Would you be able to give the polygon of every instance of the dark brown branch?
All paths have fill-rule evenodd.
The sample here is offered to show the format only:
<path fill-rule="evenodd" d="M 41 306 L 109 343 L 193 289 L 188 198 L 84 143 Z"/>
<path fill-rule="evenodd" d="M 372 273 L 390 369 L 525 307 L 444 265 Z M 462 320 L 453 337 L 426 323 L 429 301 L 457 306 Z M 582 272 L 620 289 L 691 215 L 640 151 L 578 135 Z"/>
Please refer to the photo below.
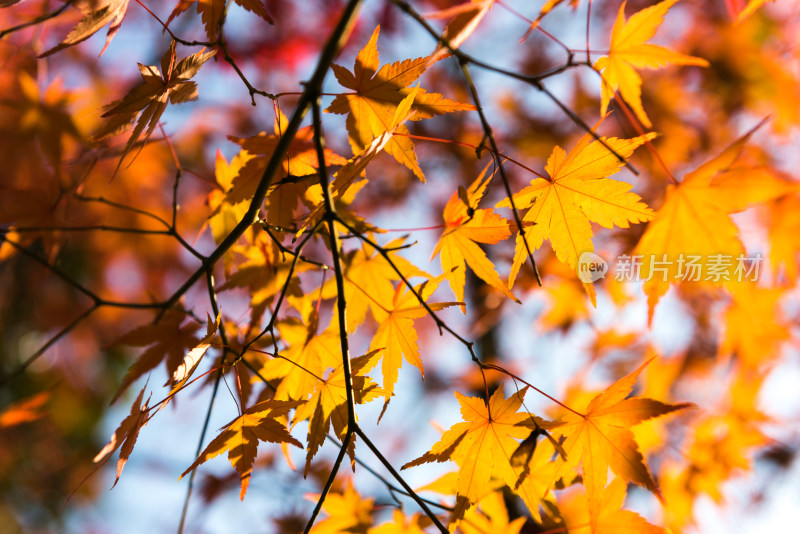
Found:
<path fill-rule="evenodd" d="M 466 347 L 470 353 L 472 360 L 477 363 L 481 363 L 474 350 L 474 343 L 466 340 L 445 323 L 430 307 L 415 288 L 406 277 L 404 273 L 399 269 L 386 250 L 381 246 L 351 226 L 344 220 L 338 219 L 339 223 L 346 227 L 350 233 L 356 236 L 371 247 L 383 257 L 389 264 L 398 276 L 403 284 L 414 294 L 420 304 L 432 318 L 435 322 L 440 333 L 446 331 Z"/>
<path fill-rule="evenodd" d="M 540 288 L 542 284 L 541 277 L 536 265 L 530 246 L 525 237 L 525 229 L 514 200 L 509 181 L 504 168 L 503 163 L 499 158 L 500 152 L 491 127 L 484 113 L 479 96 L 471 75 L 468 64 L 464 61 L 461 61 L 461 68 L 470 94 L 479 116 L 484 133 L 490 144 L 491 149 L 500 174 L 506 195 L 510 202 L 513 216 L 519 232 L 525 247 L 526 252 L 531 263 L 535 277 Z"/>
<path fill-rule="evenodd" d="M 424 511 L 437 527 L 443 534 L 448 534 L 448 530 L 444 527 L 438 517 L 432 512 L 423 499 L 420 498 L 394 468 L 391 464 L 381 453 L 373 443 L 369 439 L 360 427 L 356 427 L 356 432 L 368 447 L 389 472 Z"/>
<path fill-rule="evenodd" d="M 353 436 L 353 432 L 348 429 L 336 459 L 326 482 L 303 532 L 303 534 L 309 534 L 319 514 L 340 467 L 342 463 L 348 447 Z"/>
<path fill-rule="evenodd" d="M 262 175 L 247 211 L 240 221 L 207 258 L 206 262 L 191 275 L 166 302 L 168 307 L 177 302 L 203 275 L 209 267 L 214 265 L 236 242 L 255 221 L 268 190 L 273 182 L 276 173 L 281 166 L 283 156 L 288 150 L 312 101 L 320 91 L 325 77 L 334 58 L 343 44 L 351 26 L 354 22 L 361 0 L 349 0 L 337 24 L 322 50 L 314 72 L 299 100 L 285 131 L 278 141 Z"/>

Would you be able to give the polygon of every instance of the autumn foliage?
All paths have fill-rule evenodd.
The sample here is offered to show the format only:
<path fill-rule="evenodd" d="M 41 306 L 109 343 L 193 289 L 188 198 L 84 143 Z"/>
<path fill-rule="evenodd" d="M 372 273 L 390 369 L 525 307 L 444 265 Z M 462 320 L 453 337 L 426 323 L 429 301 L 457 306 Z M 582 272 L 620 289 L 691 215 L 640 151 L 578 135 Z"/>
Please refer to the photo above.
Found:
<path fill-rule="evenodd" d="M 0 532 L 111 531 L 254 531 L 334 533 L 692 533 L 707 525 L 709 509 L 733 522 L 743 501 L 752 510 L 766 508 L 780 475 L 759 486 L 755 475 L 789 471 L 800 443 L 796 430 L 797 391 L 780 379 L 797 372 L 800 191 L 792 142 L 800 125 L 800 49 L 797 5 L 788 0 L 549 0 L 544 2 L 408 0 L 207 0 L 164 2 L 144 0 L 0 1 L 0 489 Z M 171 524 L 149 525 L 140 510 L 113 526 L 85 513 L 117 492 L 149 492 L 148 481 L 131 473 L 163 477 L 182 505 L 165 511 Z M 203 510 L 224 509 L 223 525 L 205 516 Z M 262 521 L 253 525 L 240 510 L 257 510 Z"/>

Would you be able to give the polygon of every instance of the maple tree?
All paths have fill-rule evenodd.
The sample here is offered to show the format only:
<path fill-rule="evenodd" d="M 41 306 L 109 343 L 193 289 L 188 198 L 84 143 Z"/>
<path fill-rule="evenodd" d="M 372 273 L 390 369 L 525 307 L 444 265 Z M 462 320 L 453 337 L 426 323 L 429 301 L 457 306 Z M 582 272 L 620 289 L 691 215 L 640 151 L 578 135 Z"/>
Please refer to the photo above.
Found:
<path fill-rule="evenodd" d="M 785 377 L 796 373 L 800 190 L 791 142 L 800 123 L 797 7 L 787 0 L 544 0 L 371 0 L 204 0 L 161 3 L 144 0 L 0 1 L 0 289 L 0 524 L 14 532 L 138 530 L 245 531 L 383 534 L 437 532 L 689 533 L 702 531 L 709 503 L 736 522 L 743 486 L 752 494 L 748 510 L 766 510 L 777 475 L 760 489 L 750 473 L 790 472 L 800 444 L 793 425 L 800 402 Z M 127 504 L 122 524 L 85 514 L 118 494 Z M 130 505 L 151 491 L 158 505 Z M 156 527 L 147 516 L 168 513 Z"/>

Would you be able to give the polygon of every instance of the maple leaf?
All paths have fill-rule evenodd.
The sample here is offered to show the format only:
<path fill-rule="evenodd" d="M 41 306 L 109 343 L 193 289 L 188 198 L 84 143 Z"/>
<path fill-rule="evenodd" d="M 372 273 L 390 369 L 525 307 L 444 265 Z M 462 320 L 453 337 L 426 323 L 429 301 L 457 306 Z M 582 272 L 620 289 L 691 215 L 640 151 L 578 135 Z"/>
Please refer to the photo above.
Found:
<path fill-rule="evenodd" d="M 786 293 L 781 289 L 759 287 L 752 283 L 731 285 L 730 289 L 733 299 L 724 316 L 725 330 L 719 350 L 719 355 L 728 355 L 735 353 L 739 362 L 747 369 L 756 369 L 773 363 L 779 352 L 782 343 L 791 337 L 786 321 L 781 317 L 779 301 Z"/>
<path fill-rule="evenodd" d="M 542 20 L 557 6 L 566 0 L 547 0 L 540 10 L 538 15 L 520 40 L 523 41 L 540 25 Z M 569 0 L 570 6 L 573 10 L 577 9 L 580 0 Z"/>
<path fill-rule="evenodd" d="M 738 229 L 729 214 L 741 210 L 749 205 L 766 201 L 796 190 L 798 184 L 781 180 L 771 174 L 750 168 L 732 169 L 746 143 L 760 124 L 738 139 L 719 155 L 686 175 L 679 184 L 669 186 L 662 206 L 657 212 L 632 253 L 632 257 L 641 257 L 641 274 L 648 276 L 643 288 L 648 297 L 649 315 L 650 321 L 657 301 L 665 294 L 671 283 L 679 282 L 691 274 L 685 263 L 689 256 L 695 256 L 707 263 L 713 256 L 728 257 L 732 262 L 726 279 L 730 281 L 738 257 L 743 256 L 744 248 L 738 236 Z M 662 272 L 655 273 L 656 261 L 664 265 Z M 699 276 L 701 282 L 708 283 Z"/>
<path fill-rule="evenodd" d="M 317 377 L 330 367 L 336 367 L 341 360 L 341 352 L 338 325 L 333 325 L 320 333 L 316 333 L 316 321 L 301 321 L 292 317 L 277 324 L 282 341 L 289 346 L 281 352 L 280 358 L 271 358 L 264 362 L 260 370 L 260 375 L 269 380 L 280 378 L 280 382 L 275 393 L 277 399 L 305 399 L 313 391 L 318 381 Z"/>
<path fill-rule="evenodd" d="M 309 419 L 307 458 L 303 476 L 308 474 L 312 460 L 319 448 L 325 440 L 331 424 L 336 435 L 343 439 L 348 429 L 348 411 L 345 378 L 343 365 L 341 364 L 324 379 L 317 377 L 315 388 L 310 400 L 296 410 L 291 427 L 304 420 Z M 364 376 L 377 362 L 377 351 L 372 351 L 364 355 L 350 360 L 353 397 L 356 403 L 361 404 L 371 401 L 384 392 L 368 377 Z M 354 440 L 352 438 L 347 451 L 354 463 Z"/>
<path fill-rule="evenodd" d="M 794 195 L 789 195 L 769 205 L 767 212 L 768 220 L 767 224 L 769 235 L 769 262 L 775 275 L 783 274 L 783 280 L 792 281 L 796 280 L 800 271 L 800 264 L 798 260 L 798 253 L 800 249 L 800 242 L 797 238 L 800 233 L 800 196 Z"/>
<path fill-rule="evenodd" d="M 444 9 L 426 15 L 426 18 L 443 18 L 454 17 L 447 25 L 442 33 L 442 37 L 453 49 L 457 49 L 475 30 L 497 0 L 472 0 L 469 2 Z M 438 42 L 434 52 L 428 60 L 431 64 L 451 54 L 448 48 Z"/>
<path fill-rule="evenodd" d="M 408 518 L 400 509 L 395 509 L 392 517 L 392 521 L 377 526 L 369 530 L 369 534 L 425 534 L 425 529 L 431 522 L 429 518 L 417 513 Z"/>
<path fill-rule="evenodd" d="M 616 478 L 603 490 L 597 513 L 597 518 L 593 525 L 590 521 L 590 509 L 585 493 L 577 489 L 568 491 L 565 495 L 558 495 L 558 508 L 565 527 L 570 534 L 617 534 L 627 532 L 642 534 L 667 534 L 667 529 L 651 524 L 634 512 L 627 510 L 622 510 L 627 491 L 627 484 L 620 478 Z"/>
<path fill-rule="evenodd" d="M 413 292 L 409 291 L 405 284 L 399 282 L 393 294 L 391 304 L 387 306 L 381 304 L 377 310 L 372 309 L 379 326 L 370 344 L 370 350 L 377 350 L 382 357 L 382 371 L 385 400 L 387 404 L 392 396 L 397 377 L 404 359 L 419 369 L 424 378 L 423 366 L 417 343 L 417 333 L 414 326 L 414 320 L 425 316 L 429 313 L 421 304 Z M 430 310 L 435 311 L 464 304 L 460 302 L 427 303 L 428 299 L 436 289 L 443 277 L 440 276 L 422 283 L 415 288 Z"/>
<path fill-rule="evenodd" d="M 373 159 L 388 146 L 394 135 L 413 112 L 412 107 L 416 96 L 422 89 L 416 88 L 411 90 L 400 102 L 394 110 L 394 114 L 388 124 L 387 129 L 374 138 L 369 144 L 350 159 L 335 173 L 330 188 L 330 194 L 334 202 L 343 201 L 353 185 L 361 177 L 365 175 L 366 168 Z M 316 199 L 314 206 L 297 235 L 320 220 L 327 208 L 319 185 L 314 188 L 309 188 L 309 192 L 313 190 L 319 193 L 314 195 Z"/>
<path fill-rule="evenodd" d="M 268 163 L 286 128 L 288 122 L 282 112 L 278 110 L 275 117 L 273 136 L 262 132 L 255 136 L 245 139 L 229 136 L 230 140 L 240 145 L 247 155 L 252 155 L 256 157 L 248 157 L 233 179 L 232 186 L 225 197 L 228 202 L 234 204 L 252 198 L 261 179 Z M 299 177 L 317 174 L 318 159 L 313 141 L 313 126 L 308 126 L 298 130 L 282 161 L 282 165 L 286 177 Z M 293 210 L 297 205 L 298 191 L 292 191 L 291 184 L 276 184 L 270 188 L 268 195 L 268 220 L 275 225 L 289 228 L 293 223 Z M 326 165 L 344 165 L 348 161 L 327 148 L 324 152 Z M 284 195 L 287 190 L 295 194 Z"/>
<path fill-rule="evenodd" d="M 36 80 L 26 72 L 21 72 L 19 78 L 19 84 L 24 100 L 15 104 L 21 116 L 19 120 L 17 135 L 24 138 L 29 136 L 37 140 L 43 151 L 53 165 L 59 165 L 63 159 L 64 145 L 64 137 L 71 137 L 83 143 L 83 139 L 71 115 L 68 110 L 68 106 L 74 98 L 72 94 L 64 90 L 62 81 L 59 77 L 45 89 L 41 91 Z"/>
<path fill-rule="evenodd" d="M 188 351 L 180 365 L 175 369 L 167 383 L 172 387 L 167 397 L 171 397 L 181 390 L 191 377 L 198 366 L 203 357 L 211 346 L 211 342 L 215 338 L 221 322 L 221 311 L 213 321 L 211 316 L 207 314 L 207 325 L 206 334 L 192 349 Z M 167 406 L 165 402 L 162 407 Z"/>
<path fill-rule="evenodd" d="M 287 281 L 290 273 L 290 264 L 277 258 L 271 239 L 264 237 L 262 241 L 241 248 L 239 252 L 246 258 L 217 290 L 224 291 L 236 288 L 247 288 L 251 309 L 251 327 L 255 326 L 271 300 L 283 290 L 284 286 L 288 283 L 286 295 L 301 296 L 300 282 L 296 275 L 309 269 L 308 264 L 301 262 L 296 266 L 293 277 Z"/>
<path fill-rule="evenodd" d="M 199 327 L 195 324 L 181 325 L 186 317 L 186 313 L 171 308 L 157 323 L 141 326 L 125 334 L 117 340 L 116 344 L 121 344 L 140 347 L 148 346 L 147 350 L 139 356 L 134 364 L 130 366 L 112 402 L 116 401 L 132 382 L 153 369 L 163 361 L 170 376 L 174 375 L 184 362 L 187 350 L 197 346 L 198 341 L 194 334 Z"/>
<path fill-rule="evenodd" d="M 343 493 L 330 493 L 323 502 L 322 509 L 328 516 L 314 525 L 311 531 L 312 534 L 338 534 L 342 533 L 361 534 L 366 534 L 373 523 L 372 514 L 374 507 L 374 498 L 363 498 L 353 486 L 352 480 L 348 478 Z M 308 496 L 316 502 L 320 496 L 313 494 Z"/>
<path fill-rule="evenodd" d="M 542 494 L 529 493 L 530 487 L 520 480 L 524 466 L 511 459 L 521 443 L 517 440 L 526 438 L 531 430 L 524 425 L 534 420 L 536 425 L 548 425 L 543 421 L 524 412 L 518 414 L 526 389 L 505 399 L 502 386 L 496 390 L 487 403 L 483 400 L 475 397 L 467 397 L 456 391 L 455 395 L 460 405 L 463 422 L 454 424 L 429 451 L 420 457 L 404 465 L 402 469 L 433 462 L 455 461 L 459 466 L 457 485 L 457 498 L 452 521 L 459 521 L 471 505 L 481 499 L 489 486 L 493 475 L 518 492 L 534 514 Z"/>
<path fill-rule="evenodd" d="M 347 307 L 347 324 L 348 332 L 352 332 L 366 320 L 368 309 L 374 317 L 383 317 L 386 312 L 382 303 L 391 302 L 396 289 L 393 281 L 399 281 L 400 277 L 393 267 L 397 267 L 407 280 L 413 277 L 431 277 L 397 253 L 398 249 L 405 245 L 405 238 L 401 237 L 388 242 L 382 247 L 388 251 L 389 260 L 365 243 L 358 249 L 349 251 L 343 259 L 345 267 L 344 290 Z M 321 298 L 336 298 L 336 280 L 331 278 L 321 288 Z"/>
<path fill-rule="evenodd" d="M 288 411 L 299 406 L 303 401 L 282 401 L 270 399 L 256 404 L 246 410 L 239 416 L 223 427 L 222 431 L 206 448 L 189 468 L 181 474 L 180 479 L 206 461 L 227 451 L 229 460 L 240 476 L 241 485 L 240 498 L 242 501 L 248 488 L 253 465 L 257 454 L 257 446 L 259 441 L 282 444 L 287 442 L 302 449 L 302 444 L 290 435 L 285 425 L 277 420 L 286 416 Z"/>
<path fill-rule="evenodd" d="M 502 492 L 494 491 L 481 499 L 477 506 L 466 512 L 463 520 L 459 525 L 460 530 L 465 534 L 485 534 L 492 533 L 519 534 L 526 521 L 526 517 L 518 517 L 509 523 L 509 515 L 504 500 Z"/>
<path fill-rule="evenodd" d="M 549 239 L 558 259 L 567 264 L 578 274 L 578 259 L 583 252 L 593 252 L 591 221 L 609 229 L 614 226 L 628 228 L 631 223 L 649 221 L 653 213 L 631 189 L 631 184 L 605 178 L 621 169 L 624 163 L 618 157 L 629 158 L 636 148 L 656 136 L 651 133 L 631 139 L 600 138 L 613 152 L 599 141 L 593 141 L 589 134 L 585 135 L 568 155 L 559 145 L 553 149 L 545 168 L 550 177 L 533 179 L 530 185 L 513 196 L 516 206 L 522 209 L 529 208 L 522 220 L 534 224 L 525 228 L 525 237 L 532 252 L 538 249 L 545 239 Z M 512 286 L 527 254 L 525 245 L 518 233 L 514 258 L 508 284 Z M 511 207 L 510 199 L 506 199 L 497 204 L 498 207 Z"/>
<path fill-rule="evenodd" d="M 388 131 L 393 131 L 393 135 L 386 141 L 384 149 L 400 163 L 408 168 L 424 183 L 424 176 L 419 166 L 413 144 L 406 126 L 401 124 L 393 127 L 397 107 L 412 90 L 416 92 L 411 113 L 407 120 L 419 120 L 456 111 L 473 110 L 473 106 L 448 99 L 437 93 L 429 93 L 421 88 L 407 88 L 431 65 L 427 57 L 412 59 L 385 65 L 379 69 L 379 59 L 377 44 L 380 26 L 374 30 L 368 44 L 357 54 L 353 72 L 335 64 L 331 66 L 340 85 L 354 92 L 338 95 L 325 111 L 338 114 L 348 114 L 346 124 L 350 143 L 354 154 L 359 154 L 377 138 Z"/>
<path fill-rule="evenodd" d="M 602 73 L 601 114 L 605 114 L 610 100 L 617 89 L 622 97 L 632 108 L 643 125 L 650 128 L 652 124 L 644 111 L 641 101 L 641 90 L 642 80 L 634 68 L 659 68 L 669 64 L 703 66 L 708 66 L 708 62 L 703 59 L 677 53 L 659 45 L 645 43 L 654 36 L 666 13 L 679 0 L 664 0 L 658 4 L 639 11 L 626 20 L 625 13 L 626 1 L 621 4 L 612 32 L 608 55 L 597 60 L 593 68 Z"/>
<path fill-rule="evenodd" d="M 161 72 L 157 66 L 138 64 L 143 82 L 132 89 L 123 99 L 113 102 L 105 107 L 102 117 L 109 119 L 95 136 L 97 140 L 113 135 L 135 122 L 135 126 L 121 156 L 115 172 L 117 172 L 124 158 L 144 133 L 142 144 L 146 143 L 169 103 L 178 104 L 198 99 L 197 84 L 190 80 L 207 60 L 215 55 L 215 50 L 208 52 L 200 51 L 176 62 L 176 44 L 173 40 L 161 60 Z"/>
<path fill-rule="evenodd" d="M 226 10 L 226 0 L 179 0 L 177 4 L 167 19 L 166 23 L 167 27 L 173 19 L 187 10 L 193 3 L 197 2 L 197 13 L 201 15 L 202 21 L 205 27 L 207 36 L 210 41 L 216 40 L 218 29 Z M 263 0 L 234 0 L 234 2 L 249 11 L 259 16 L 270 24 L 275 24 L 267 10 Z"/>
<path fill-rule="evenodd" d="M 42 392 L 31 397 L 26 398 L 14 403 L 0 411 L 0 429 L 10 427 L 37 420 L 45 416 L 47 412 L 43 409 L 45 404 L 50 399 L 50 393 L 46 392 Z"/>
<path fill-rule="evenodd" d="M 491 209 L 477 209 L 478 204 L 485 194 L 493 175 L 486 176 L 487 166 L 465 192 L 464 199 L 457 192 L 452 195 L 444 209 L 445 230 L 434 248 L 432 258 L 441 253 L 440 259 L 443 271 L 458 301 L 464 301 L 465 271 L 465 263 L 486 283 L 501 291 L 515 302 L 519 302 L 498 275 L 493 264 L 477 243 L 494 244 L 509 237 L 511 233 L 509 222 Z"/>
<path fill-rule="evenodd" d="M 102 55 L 119 29 L 127 11 L 129 0 L 76 0 L 71 3 L 85 15 L 60 44 L 43 53 L 38 57 L 42 58 L 86 40 L 106 25 L 110 23 L 105 44 L 100 53 Z"/>
<path fill-rule="evenodd" d="M 119 448 L 120 452 L 116 470 L 115 486 L 119 479 L 126 463 L 132 452 L 140 431 L 143 426 L 147 423 L 150 417 L 147 402 L 142 406 L 143 396 L 147 385 L 145 385 L 132 405 L 129 415 L 123 420 L 113 434 L 109 441 L 93 460 L 94 463 L 103 462 Z"/>
<path fill-rule="evenodd" d="M 245 151 L 240 152 L 228 163 L 218 149 L 215 164 L 215 176 L 219 189 L 212 190 L 208 195 L 208 204 L 211 211 L 207 221 L 215 243 L 219 244 L 225 239 L 242 219 L 250 206 L 245 202 L 232 203 L 227 200 L 227 192 L 231 189 L 234 179 L 251 156 Z M 222 258 L 226 275 L 229 275 L 235 258 L 235 252 L 229 249 Z"/>
<path fill-rule="evenodd" d="M 590 401 L 584 414 L 576 411 L 568 412 L 561 420 L 562 425 L 553 431 L 553 437 L 561 442 L 562 448 L 566 454 L 566 460 L 561 462 L 555 478 L 567 475 L 580 461 L 582 465 L 583 483 L 587 492 L 592 528 L 596 529 L 603 490 L 606 486 L 608 468 L 625 481 L 642 485 L 661 498 L 661 493 L 646 465 L 630 428 L 646 420 L 694 406 L 690 403 L 671 405 L 647 398 L 633 397 L 628 398 L 639 375 L 649 362 L 647 361 L 634 371 L 620 379 Z"/>

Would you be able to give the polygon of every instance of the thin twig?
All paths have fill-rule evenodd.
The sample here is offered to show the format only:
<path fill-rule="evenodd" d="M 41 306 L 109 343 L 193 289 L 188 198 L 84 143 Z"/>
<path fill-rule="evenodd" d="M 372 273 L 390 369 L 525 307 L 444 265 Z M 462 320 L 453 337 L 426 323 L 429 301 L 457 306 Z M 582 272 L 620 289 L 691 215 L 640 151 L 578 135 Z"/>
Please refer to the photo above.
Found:
<path fill-rule="evenodd" d="M 552 101 L 575 123 L 611 152 L 616 158 L 638 176 L 638 171 L 617 152 L 612 148 L 584 121 L 554 95 L 542 84 L 543 80 L 551 76 L 559 74 L 573 67 L 580 66 L 592 66 L 585 62 L 578 62 L 574 60 L 574 54 L 570 54 L 566 64 L 536 75 L 528 75 L 500 68 L 477 59 L 455 47 L 445 38 L 441 35 L 409 4 L 404 0 L 389 0 L 395 5 L 415 20 L 439 43 L 461 61 L 529 84 L 544 94 Z"/>
<path fill-rule="evenodd" d="M 52 12 L 43 14 L 31 20 L 13 27 L 0 31 L 0 40 L 7 35 L 25 28 L 36 25 L 56 17 L 68 8 L 72 4 L 74 0 L 68 0 L 60 7 Z"/>
<path fill-rule="evenodd" d="M 21 374 L 33 363 L 40 357 L 52 346 L 64 336 L 74 329 L 80 323 L 100 307 L 96 302 L 95 304 L 73 320 L 54 335 L 35 352 L 8 374 L 4 375 L 0 378 L 0 386 L 3 386 Z"/>
<path fill-rule="evenodd" d="M 423 510 L 443 534 L 448 534 L 448 530 L 444 527 L 438 517 L 430 509 L 424 501 L 413 490 L 398 472 L 394 468 L 391 464 L 381 453 L 366 435 L 360 427 L 356 427 L 356 433 L 363 441 L 381 463 Z"/>
<path fill-rule="evenodd" d="M 534 272 L 535 277 L 539 286 L 542 287 L 542 280 L 536 265 L 531 248 L 525 236 L 525 230 L 522 219 L 517 208 L 503 164 L 498 155 L 500 152 L 491 127 L 484 113 L 479 96 L 471 75 L 468 64 L 461 60 L 461 67 L 469 92 L 474 103 L 480 119 L 484 133 L 490 144 L 499 171 L 506 195 L 510 202 L 513 216 L 519 232 L 519 235 L 523 242 Z"/>

